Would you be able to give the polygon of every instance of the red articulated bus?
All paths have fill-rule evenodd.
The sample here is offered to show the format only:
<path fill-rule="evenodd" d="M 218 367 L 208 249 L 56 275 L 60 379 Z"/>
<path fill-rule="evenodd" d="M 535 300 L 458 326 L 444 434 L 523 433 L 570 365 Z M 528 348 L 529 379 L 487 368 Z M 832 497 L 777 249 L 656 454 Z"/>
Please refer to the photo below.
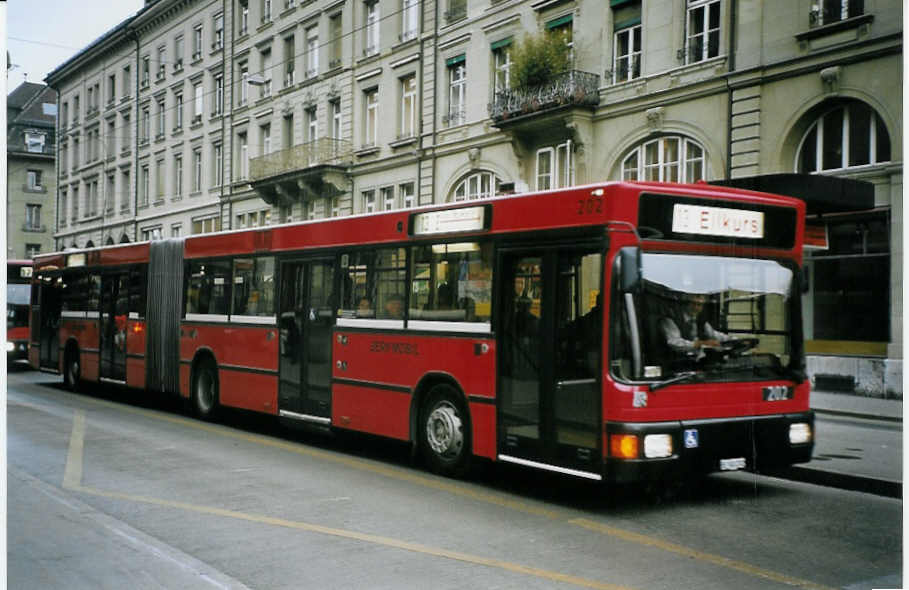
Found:
<path fill-rule="evenodd" d="M 33 268 L 31 260 L 11 260 L 7 260 L 7 337 L 6 345 L 7 361 L 13 361 L 24 360 L 28 358 L 29 339 L 29 316 L 30 294 Z"/>
<path fill-rule="evenodd" d="M 476 457 L 510 462 L 585 478 L 618 482 L 674 478 L 720 470 L 767 470 L 811 459 L 814 422 L 804 368 L 800 298 L 804 204 L 797 199 L 713 186 L 618 182 L 484 200 L 37 256 L 31 359 L 34 367 L 62 373 L 67 386 L 103 380 L 183 396 L 204 419 L 223 406 L 272 414 L 297 423 L 363 432 L 412 442 L 435 472 L 461 476 Z"/>

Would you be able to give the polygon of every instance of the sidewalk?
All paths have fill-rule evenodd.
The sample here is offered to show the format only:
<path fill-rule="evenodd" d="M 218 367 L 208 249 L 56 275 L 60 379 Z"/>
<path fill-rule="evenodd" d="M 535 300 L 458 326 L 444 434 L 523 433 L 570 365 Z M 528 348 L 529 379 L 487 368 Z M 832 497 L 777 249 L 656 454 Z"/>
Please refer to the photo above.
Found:
<path fill-rule="evenodd" d="M 815 434 L 815 446 L 812 462 L 794 466 L 781 475 L 789 479 L 898 498 L 902 497 L 903 442 L 902 437 L 902 401 L 872 398 L 844 393 L 811 391 L 811 407 L 816 411 Z"/>

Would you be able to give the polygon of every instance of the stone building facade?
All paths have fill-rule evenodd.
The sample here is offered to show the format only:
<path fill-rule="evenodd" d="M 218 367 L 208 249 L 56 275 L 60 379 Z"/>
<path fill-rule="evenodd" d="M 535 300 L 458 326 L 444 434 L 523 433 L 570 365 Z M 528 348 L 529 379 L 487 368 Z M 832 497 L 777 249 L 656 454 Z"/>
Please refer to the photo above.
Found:
<path fill-rule="evenodd" d="M 805 258 L 813 280 L 804 300 L 809 367 L 820 388 L 840 384 L 873 395 L 902 396 L 902 96 L 902 4 L 897 0 L 424 0 L 156 0 L 54 71 L 47 80 L 61 95 L 57 248 L 157 238 L 488 197 L 505 188 L 519 192 L 613 179 L 649 179 L 686 182 L 719 181 L 781 173 L 862 180 L 872 184 L 873 202 L 856 200 L 837 210 L 811 204 L 819 195 L 805 195 L 816 240 Z M 570 48 L 571 69 L 534 88 L 513 83 L 508 72 L 524 35 L 558 34 Z"/>
<path fill-rule="evenodd" d="M 53 237 L 56 202 L 55 149 L 57 100 L 54 90 L 44 85 L 25 82 L 18 87 L 7 97 L 7 259 L 31 259 L 36 253 L 53 251 L 55 246 Z"/>

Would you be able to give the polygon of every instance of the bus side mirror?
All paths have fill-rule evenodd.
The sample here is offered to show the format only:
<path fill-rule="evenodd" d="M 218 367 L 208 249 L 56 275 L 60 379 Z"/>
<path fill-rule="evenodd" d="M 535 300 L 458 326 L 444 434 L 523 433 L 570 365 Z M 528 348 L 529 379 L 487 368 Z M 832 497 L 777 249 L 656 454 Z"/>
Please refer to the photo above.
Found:
<path fill-rule="evenodd" d="M 620 290 L 624 293 L 632 293 L 640 290 L 642 270 L 641 269 L 641 251 L 639 247 L 629 247 L 622 248 L 619 252 L 619 256 L 620 264 L 619 268 L 620 276 Z"/>
<path fill-rule="evenodd" d="M 801 272 L 800 279 L 800 285 L 802 294 L 807 294 L 810 290 L 810 271 L 809 267 L 805 266 Z"/>

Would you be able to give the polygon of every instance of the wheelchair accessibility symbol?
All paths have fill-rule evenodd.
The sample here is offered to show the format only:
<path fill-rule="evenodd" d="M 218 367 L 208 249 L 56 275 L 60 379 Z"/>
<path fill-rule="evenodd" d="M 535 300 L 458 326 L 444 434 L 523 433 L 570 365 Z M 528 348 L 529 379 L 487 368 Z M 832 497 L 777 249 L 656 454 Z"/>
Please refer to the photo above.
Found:
<path fill-rule="evenodd" d="M 699 444 L 698 437 L 698 433 L 697 429 L 686 429 L 684 432 L 684 443 L 686 448 L 697 448 Z"/>

